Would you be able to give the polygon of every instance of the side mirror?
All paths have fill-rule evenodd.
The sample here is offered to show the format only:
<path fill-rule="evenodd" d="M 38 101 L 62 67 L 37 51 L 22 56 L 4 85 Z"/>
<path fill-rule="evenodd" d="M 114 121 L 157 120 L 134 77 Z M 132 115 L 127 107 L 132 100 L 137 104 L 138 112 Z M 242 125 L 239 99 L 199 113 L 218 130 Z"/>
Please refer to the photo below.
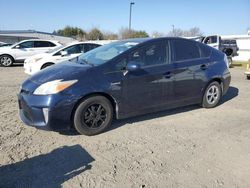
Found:
<path fill-rule="evenodd" d="M 16 45 L 15 47 L 16 49 L 20 49 L 20 45 Z"/>
<path fill-rule="evenodd" d="M 68 52 L 66 51 L 62 51 L 60 52 L 61 56 L 67 56 L 68 54 Z"/>
<path fill-rule="evenodd" d="M 139 70 L 141 68 L 139 64 L 135 62 L 129 62 L 126 67 L 126 70 L 132 72 Z"/>

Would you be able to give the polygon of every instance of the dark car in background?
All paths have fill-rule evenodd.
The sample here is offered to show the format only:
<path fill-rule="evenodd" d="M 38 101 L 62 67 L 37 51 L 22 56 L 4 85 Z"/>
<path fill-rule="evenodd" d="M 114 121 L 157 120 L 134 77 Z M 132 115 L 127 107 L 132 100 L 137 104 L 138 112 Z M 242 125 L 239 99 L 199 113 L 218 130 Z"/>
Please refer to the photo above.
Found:
<path fill-rule="evenodd" d="M 113 118 L 120 119 L 173 108 L 194 104 L 200 104 L 205 108 L 211 108 L 216 106 L 219 102 L 221 98 L 228 90 L 231 78 L 225 54 L 211 47 L 195 41 L 181 38 L 158 38 L 152 39 L 149 38 L 145 39 L 132 39 L 111 43 L 105 46 L 99 47 L 80 56 L 72 62 L 59 64 L 45 69 L 29 78 L 22 84 L 20 92 L 18 96 L 20 111 L 20 116 L 23 122 L 29 125 L 44 129 L 57 130 L 73 126 L 80 134 L 93 135 L 103 132 L 112 122 Z"/>

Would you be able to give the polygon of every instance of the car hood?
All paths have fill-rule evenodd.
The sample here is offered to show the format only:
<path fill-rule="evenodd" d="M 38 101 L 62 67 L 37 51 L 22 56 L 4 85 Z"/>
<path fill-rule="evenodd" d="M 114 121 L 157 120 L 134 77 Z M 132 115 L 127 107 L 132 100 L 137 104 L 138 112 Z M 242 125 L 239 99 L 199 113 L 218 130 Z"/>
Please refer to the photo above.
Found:
<path fill-rule="evenodd" d="M 37 54 L 30 57 L 26 59 L 26 62 L 31 61 L 34 59 L 43 58 L 49 57 L 52 56 L 48 53 L 39 53 L 41 54 Z"/>
<path fill-rule="evenodd" d="M 8 51 L 12 48 L 8 46 L 4 46 L 6 47 L 0 47 L 0 53 L 3 52 Z"/>
<path fill-rule="evenodd" d="M 29 78 L 31 81 L 37 84 L 42 84 L 51 81 L 60 79 L 65 80 L 79 79 L 79 73 L 81 73 L 81 74 L 91 68 L 92 68 L 92 66 L 83 64 L 72 63 L 72 62 L 67 61 L 65 62 L 51 66 L 40 71 Z"/>

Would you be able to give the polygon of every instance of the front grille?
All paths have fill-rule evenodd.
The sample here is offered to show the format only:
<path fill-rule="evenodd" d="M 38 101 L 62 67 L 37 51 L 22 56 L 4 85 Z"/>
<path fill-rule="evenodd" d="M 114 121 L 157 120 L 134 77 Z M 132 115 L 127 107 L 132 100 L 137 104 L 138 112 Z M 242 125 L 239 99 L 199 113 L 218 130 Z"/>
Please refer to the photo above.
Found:
<path fill-rule="evenodd" d="M 32 121 L 31 115 L 25 110 L 23 110 L 23 113 L 26 118 L 30 121 Z"/>

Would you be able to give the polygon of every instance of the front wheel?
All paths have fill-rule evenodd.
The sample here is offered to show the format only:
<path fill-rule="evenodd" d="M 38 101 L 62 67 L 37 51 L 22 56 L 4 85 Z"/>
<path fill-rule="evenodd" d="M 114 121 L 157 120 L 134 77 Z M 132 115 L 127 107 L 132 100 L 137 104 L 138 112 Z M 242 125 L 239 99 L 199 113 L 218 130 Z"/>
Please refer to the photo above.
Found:
<path fill-rule="evenodd" d="M 202 106 L 205 108 L 212 108 L 216 106 L 219 102 L 221 98 L 222 94 L 222 90 L 220 84 L 218 82 L 214 81 L 215 82 L 210 83 L 206 89 L 203 96 Z"/>
<path fill-rule="evenodd" d="M 13 65 L 14 61 L 14 60 L 11 56 L 7 55 L 2 55 L 0 58 L 0 64 L 5 67 L 9 67 Z"/>
<path fill-rule="evenodd" d="M 79 104 L 75 112 L 74 117 L 74 126 L 77 131 L 81 134 L 90 136 L 98 134 L 102 132 L 108 127 L 111 125 L 113 117 L 113 108 L 111 102 L 106 98 L 102 96 L 94 96 L 84 100 L 84 101 Z"/>

